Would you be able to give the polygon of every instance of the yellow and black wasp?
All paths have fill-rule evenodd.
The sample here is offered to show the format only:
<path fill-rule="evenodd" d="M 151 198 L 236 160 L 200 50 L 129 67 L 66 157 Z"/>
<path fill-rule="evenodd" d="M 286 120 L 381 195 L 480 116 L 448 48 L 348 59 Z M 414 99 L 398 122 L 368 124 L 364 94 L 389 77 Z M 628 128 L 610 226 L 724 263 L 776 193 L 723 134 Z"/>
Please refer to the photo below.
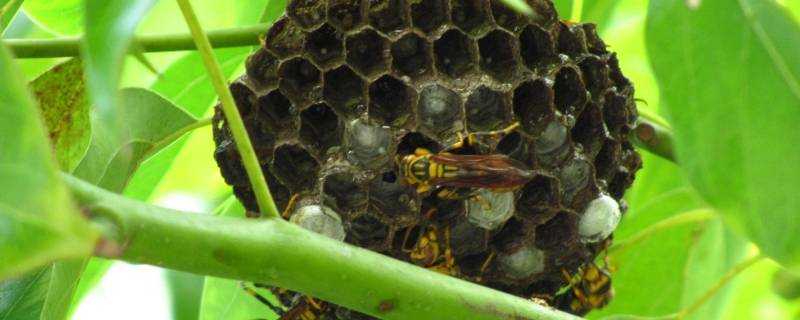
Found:
<path fill-rule="evenodd" d="M 313 298 L 306 296 L 295 296 L 300 299 L 295 301 L 292 307 L 287 310 L 274 304 L 255 290 L 241 282 L 242 287 L 246 293 L 254 297 L 260 302 L 266 306 L 279 316 L 278 320 L 316 320 L 320 319 L 320 315 L 324 314 L 329 307 L 326 302 L 318 301 Z M 276 296 L 287 294 L 288 290 L 280 288 L 276 288 L 255 284 L 253 284 L 257 287 L 270 289 Z"/>
<path fill-rule="evenodd" d="M 567 306 L 572 313 L 579 315 L 583 315 L 594 309 L 598 309 L 607 305 L 613 297 L 614 294 L 609 271 L 607 269 L 598 267 L 595 263 L 591 263 L 584 266 L 580 267 L 574 275 L 570 276 L 566 270 L 561 270 L 565 279 L 569 284 L 569 290 L 555 297 L 556 304 L 560 309 Z"/>
<path fill-rule="evenodd" d="M 418 193 L 426 193 L 435 188 L 443 188 L 438 194 L 441 198 L 450 199 L 456 199 L 460 196 L 468 197 L 472 195 L 472 190 L 478 188 L 487 189 L 498 192 L 505 192 L 514 190 L 522 186 L 534 177 L 535 173 L 521 162 L 502 154 L 483 154 L 479 155 L 471 154 L 464 155 L 447 152 L 433 153 L 423 148 L 417 148 L 414 153 L 400 158 L 398 162 L 400 176 L 405 183 L 416 187 Z M 470 134 L 467 138 L 460 139 L 456 145 L 449 147 L 450 150 L 464 147 L 474 142 L 477 134 Z M 482 135 L 500 135 L 509 133 L 518 127 L 518 122 L 502 130 L 486 133 Z"/>

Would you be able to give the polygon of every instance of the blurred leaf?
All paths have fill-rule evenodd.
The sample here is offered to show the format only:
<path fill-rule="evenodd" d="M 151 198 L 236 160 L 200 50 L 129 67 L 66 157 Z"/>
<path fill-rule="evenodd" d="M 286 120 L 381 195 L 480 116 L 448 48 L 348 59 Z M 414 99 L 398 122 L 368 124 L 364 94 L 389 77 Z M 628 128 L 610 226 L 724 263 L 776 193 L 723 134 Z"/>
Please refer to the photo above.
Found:
<path fill-rule="evenodd" d="M 0 282 L 0 319 L 26 320 L 24 319 L 38 320 L 42 319 L 55 320 L 66 319 L 70 303 L 71 293 L 77 285 L 79 275 L 84 266 L 84 259 L 75 259 L 67 261 L 61 261 L 29 273 L 21 277 Z"/>
<path fill-rule="evenodd" d="M 167 100 L 151 91 L 139 88 L 127 88 L 120 91 L 123 103 L 121 110 L 122 118 L 126 120 L 118 130 L 123 130 L 129 139 L 120 143 L 116 143 L 107 132 L 106 127 L 96 123 L 103 120 L 93 116 L 92 143 L 86 155 L 75 171 L 76 176 L 102 187 L 117 192 L 121 192 L 129 179 L 139 165 L 146 157 L 174 140 L 197 124 L 196 119 Z M 119 155 L 127 149 L 131 151 L 131 156 Z"/>
<path fill-rule="evenodd" d="M 81 216 L 70 200 L 67 191 L 60 182 L 38 109 L 34 104 L 23 82 L 19 81 L 21 76 L 7 49 L 3 46 L 0 50 L 0 138 L 0 169 L 0 258 L 0 279 L 17 276 L 36 267 L 58 259 L 87 256 L 92 252 L 96 233 Z"/>
<path fill-rule="evenodd" d="M 22 0 L 0 0 L 0 35 L 2 35 L 6 28 L 11 22 L 23 2 Z"/>
<path fill-rule="evenodd" d="M 682 298 L 682 307 L 687 308 L 721 280 L 719 279 L 745 258 L 747 242 L 743 239 L 726 228 L 720 219 L 715 219 L 704 224 L 698 234 L 693 235 L 695 240 L 689 252 L 688 261 L 683 269 L 684 275 L 684 288 Z M 715 294 L 713 298 L 691 314 L 690 319 L 719 319 L 724 311 L 729 305 L 731 289 L 732 285 L 728 284 Z"/>
<path fill-rule="evenodd" d="M 63 35 L 77 35 L 81 33 L 83 27 L 84 15 L 84 0 L 24 0 L 23 8 L 30 18 L 36 21 L 51 32 Z"/>
<path fill-rule="evenodd" d="M 247 294 L 242 288 L 239 281 L 235 280 L 212 277 L 206 277 L 203 293 L 199 320 L 205 320 L 228 319 L 277 319 L 277 316 L 268 307 L 261 303 L 255 298 Z M 214 212 L 220 215 L 245 218 L 245 210 L 238 200 L 234 196 L 229 196 Z M 274 302 L 274 297 L 268 290 L 258 289 L 259 293 Z"/>
<path fill-rule="evenodd" d="M 765 259 L 757 263 L 738 276 L 731 289 L 731 297 L 721 319 L 798 319 L 800 315 L 800 300 L 787 301 L 772 291 L 771 284 L 771 277 L 782 268 L 773 261 Z"/>
<path fill-rule="evenodd" d="M 203 291 L 204 281 L 204 277 L 199 275 L 183 272 L 171 270 L 167 270 L 165 274 L 171 299 L 172 311 L 172 320 L 194 320 L 198 319 L 200 308 L 200 304 Z"/>
<path fill-rule="evenodd" d="M 95 112 L 95 116 L 100 120 L 92 124 L 96 131 L 102 131 L 108 140 L 115 144 L 120 144 L 128 138 L 124 129 L 125 121 L 121 113 L 120 99 L 118 95 L 118 89 L 124 58 L 129 46 L 137 24 L 156 0 L 120 0 L 116 1 L 96 0 L 86 0 L 85 9 L 85 29 L 83 40 L 82 54 L 84 61 L 87 79 L 87 86 Z M 118 156 L 125 162 L 129 161 L 136 151 L 124 148 L 119 150 Z"/>
<path fill-rule="evenodd" d="M 173 101 L 182 109 L 195 116 L 201 116 L 206 113 L 216 99 L 216 95 L 208 79 L 200 57 L 197 53 L 193 52 L 180 59 L 171 65 L 157 82 L 153 84 L 152 89 Z M 134 175 L 125 191 L 125 195 L 142 200 L 147 200 L 171 166 L 175 158 L 185 143 L 185 138 L 179 140 L 147 160 Z M 216 54 L 223 69 L 223 74 L 229 77 L 240 67 L 249 51 L 245 48 L 233 48 L 229 49 L 217 50 Z"/>
<path fill-rule="evenodd" d="M 91 257 L 80 274 L 77 286 L 72 294 L 70 294 L 71 298 L 68 314 L 71 316 L 76 310 L 83 298 L 97 285 L 114 262 L 115 261 L 95 257 Z"/>
<path fill-rule="evenodd" d="M 30 88 L 39 103 L 46 126 L 48 128 L 50 140 L 54 147 L 56 158 L 63 171 L 72 172 L 85 154 L 91 139 L 91 127 L 89 119 L 89 107 L 86 94 L 81 61 L 77 59 L 70 59 L 54 67 L 31 82 Z"/>
<path fill-rule="evenodd" d="M 767 254 L 788 266 L 800 267 L 800 248 L 796 245 L 800 239 L 800 221 L 796 216 L 800 203 L 796 193 L 800 186 L 800 149 L 786 141 L 800 140 L 800 133 L 795 129 L 800 117 L 800 28 L 782 7 L 771 1 L 702 1 L 690 9 L 684 1 L 652 0 L 650 4 L 647 31 L 649 52 L 675 132 L 677 156 L 694 186 L 707 201 L 722 212 L 730 226 L 745 233 Z"/>

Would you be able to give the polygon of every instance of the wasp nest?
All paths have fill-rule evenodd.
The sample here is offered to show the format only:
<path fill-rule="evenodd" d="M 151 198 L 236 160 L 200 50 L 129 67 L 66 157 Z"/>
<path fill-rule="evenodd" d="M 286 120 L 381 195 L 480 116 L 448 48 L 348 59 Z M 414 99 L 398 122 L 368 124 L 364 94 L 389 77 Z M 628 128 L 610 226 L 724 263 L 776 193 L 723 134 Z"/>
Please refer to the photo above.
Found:
<path fill-rule="evenodd" d="M 570 274 L 592 261 L 607 245 L 623 211 L 622 197 L 642 163 L 627 138 L 637 116 L 631 82 L 621 74 L 615 54 L 608 52 L 593 25 L 560 21 L 550 0 L 526 0 L 536 13 L 528 18 L 493 0 L 292 0 L 285 14 L 267 32 L 264 46 L 247 59 L 246 74 L 230 85 L 278 208 L 284 209 L 295 194 L 298 200 L 292 218 L 338 239 L 343 227 L 346 242 L 520 296 L 555 301 L 556 292 L 567 283 L 563 270 Z M 442 199 L 435 194 L 420 194 L 399 177 L 396 159 L 422 148 L 439 153 L 466 134 L 500 130 L 518 121 L 519 128 L 497 139 L 485 139 L 461 153 L 504 154 L 524 163 L 537 174 L 526 185 L 508 193 L 475 190 L 484 201 Z M 248 210 L 258 210 L 228 127 L 218 107 L 214 122 L 215 156 L 225 179 Z M 358 318 L 353 312 L 325 303 L 317 313 L 342 318 Z M 280 297 L 288 309 L 302 299 L 284 291 Z"/>

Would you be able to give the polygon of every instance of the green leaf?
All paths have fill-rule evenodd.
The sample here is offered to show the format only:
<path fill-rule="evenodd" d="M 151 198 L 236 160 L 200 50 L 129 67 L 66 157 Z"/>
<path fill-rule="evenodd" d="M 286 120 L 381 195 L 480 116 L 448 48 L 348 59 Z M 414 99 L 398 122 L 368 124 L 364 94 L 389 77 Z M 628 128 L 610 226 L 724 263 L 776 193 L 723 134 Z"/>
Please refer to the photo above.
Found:
<path fill-rule="evenodd" d="M 152 91 L 139 88 L 127 88 L 120 91 L 123 103 L 121 110 L 121 114 L 125 121 L 120 129 L 124 131 L 128 139 L 118 144 L 107 132 L 107 127 L 97 122 L 104 121 L 98 117 L 93 117 L 92 127 L 94 128 L 92 142 L 86 155 L 74 172 L 77 176 L 89 182 L 116 192 L 121 192 L 136 169 L 145 158 L 173 141 L 199 124 L 196 119 L 170 102 Z M 126 150 L 130 150 L 130 155 L 122 155 Z"/>
<path fill-rule="evenodd" d="M 23 8 L 30 18 L 36 21 L 42 26 L 52 33 L 64 35 L 77 35 L 81 33 L 83 27 L 84 15 L 84 0 L 24 0 Z"/>
<path fill-rule="evenodd" d="M 791 267 L 800 268 L 799 232 L 800 222 L 796 214 L 800 208 L 800 198 L 795 194 L 800 187 L 800 149 L 788 142 L 800 139 L 796 126 L 800 118 L 800 27 L 783 8 L 771 1 L 738 0 L 689 2 L 665 0 L 652 0 L 650 4 L 647 31 L 648 50 L 675 133 L 678 161 L 685 168 L 691 182 L 706 201 L 721 212 L 730 226 L 747 235 L 766 254 Z"/>
<path fill-rule="evenodd" d="M 91 139 L 91 125 L 89 119 L 89 106 L 86 94 L 82 65 L 79 59 L 70 59 L 54 67 L 31 82 L 30 88 L 39 103 L 46 126 L 49 132 L 49 138 L 55 149 L 56 158 L 62 170 L 72 172 L 85 154 Z"/>
<path fill-rule="evenodd" d="M 90 258 L 81 272 L 77 273 L 78 278 L 78 284 L 73 293 L 70 294 L 71 298 L 70 308 L 67 314 L 71 316 L 76 310 L 82 300 L 100 281 L 114 262 L 106 259 L 95 257 Z"/>
<path fill-rule="evenodd" d="M 5 138 L 0 140 L 0 257 L 0 280 L 19 274 L 58 259 L 86 256 L 91 254 L 96 233 L 80 215 L 60 181 L 39 113 L 23 83 L 18 80 L 21 76 L 7 49 L 3 46 L 0 50 L 0 136 Z"/>
<path fill-rule="evenodd" d="M 23 2 L 22 0 L 0 0 L 0 35 L 2 35 L 6 28 L 11 22 Z"/>
<path fill-rule="evenodd" d="M 277 319 L 277 316 L 268 307 L 261 303 L 255 298 L 246 293 L 241 286 L 240 281 L 214 277 L 206 277 L 202 298 L 199 320 L 234 319 Z M 245 210 L 239 201 L 234 196 L 229 196 L 214 212 L 220 215 L 245 218 Z M 274 297 L 269 291 L 262 289 L 257 289 L 258 292 L 275 303 Z"/>
<path fill-rule="evenodd" d="M 95 108 L 95 116 L 102 121 L 97 122 L 104 128 L 94 127 L 96 131 L 103 131 L 109 141 L 118 144 L 127 139 L 125 130 L 122 129 L 127 121 L 120 112 L 120 100 L 118 96 L 118 88 L 125 55 L 128 49 L 137 24 L 156 0 L 121 0 L 117 1 L 95 0 L 86 0 L 85 11 L 85 29 L 82 49 L 87 79 L 87 86 L 93 104 Z M 132 157 L 136 150 L 121 149 L 118 155 L 125 161 Z"/>
<path fill-rule="evenodd" d="M 166 270 L 166 279 L 172 303 L 172 319 L 177 320 L 194 320 L 198 319 L 205 277 L 199 275 L 172 270 Z"/>

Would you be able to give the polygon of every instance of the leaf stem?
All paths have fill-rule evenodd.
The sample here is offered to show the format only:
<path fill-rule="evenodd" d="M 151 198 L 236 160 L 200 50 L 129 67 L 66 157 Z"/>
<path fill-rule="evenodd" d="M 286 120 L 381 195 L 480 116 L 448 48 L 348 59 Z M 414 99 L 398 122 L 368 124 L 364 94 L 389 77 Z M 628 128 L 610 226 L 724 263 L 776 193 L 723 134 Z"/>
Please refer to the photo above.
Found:
<path fill-rule="evenodd" d="M 216 92 L 220 98 L 224 114 L 229 126 L 255 195 L 258 205 L 263 217 L 278 217 L 279 213 L 268 188 L 265 178 L 246 129 L 227 84 L 208 38 L 202 28 L 188 0 L 177 0 L 179 6 L 190 30 Z"/>
<path fill-rule="evenodd" d="M 257 220 L 191 213 L 161 208 L 115 194 L 68 175 L 62 175 L 63 179 L 77 201 L 92 220 L 109 226 L 95 253 L 105 257 L 213 276 L 255 282 L 289 289 L 384 319 L 521 319 L 566 320 L 581 318 L 521 298 L 406 263 L 311 232 L 279 218 Z"/>
<path fill-rule="evenodd" d="M 675 158 L 673 146 L 673 135 L 670 129 L 648 118 L 642 114 L 632 132 L 631 139 L 634 144 L 641 148 L 670 161 L 675 162 Z"/>
<path fill-rule="evenodd" d="M 641 242 L 662 231 L 670 228 L 686 224 L 699 222 L 708 220 L 716 217 L 716 213 L 710 209 L 696 209 L 672 216 L 672 217 L 662 220 L 636 233 L 622 241 L 613 244 L 608 250 L 608 254 L 611 255 L 616 254 L 636 244 Z"/>
<path fill-rule="evenodd" d="M 17 58 L 38 58 L 78 56 L 82 39 L 78 37 L 64 37 L 51 39 L 4 39 L 0 40 L 12 51 Z M 235 47 L 260 45 L 260 37 L 269 28 L 269 24 L 255 24 L 257 25 L 222 29 L 208 31 L 208 38 L 213 48 Z M 191 35 L 186 33 L 172 33 L 170 34 L 159 34 L 136 36 L 133 41 L 133 47 L 139 49 L 143 52 L 157 52 L 170 51 L 193 50 L 197 49 Z"/>
<path fill-rule="evenodd" d="M 699 298 L 690 305 L 679 312 L 675 315 L 675 319 L 684 319 L 699 308 L 710 299 L 727 284 L 739 274 L 751 266 L 765 258 L 764 256 L 760 254 L 745 260 L 736 265 L 730 270 L 715 284 Z"/>
<path fill-rule="evenodd" d="M 572 5 L 571 16 L 570 21 L 575 22 L 580 22 L 582 18 L 583 0 L 573 0 Z"/>

